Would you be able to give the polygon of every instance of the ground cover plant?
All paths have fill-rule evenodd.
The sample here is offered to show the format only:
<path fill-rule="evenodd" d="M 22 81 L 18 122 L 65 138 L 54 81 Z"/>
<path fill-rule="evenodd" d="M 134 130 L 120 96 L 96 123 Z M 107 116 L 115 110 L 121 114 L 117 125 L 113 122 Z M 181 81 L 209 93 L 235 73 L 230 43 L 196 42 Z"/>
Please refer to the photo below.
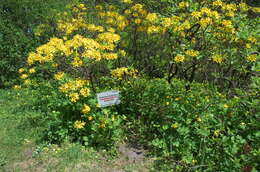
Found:
<path fill-rule="evenodd" d="M 259 39 L 259 18 L 251 16 L 251 12 L 257 13 L 258 8 L 248 6 L 244 1 L 234 2 L 228 2 L 219 0 L 207 1 L 169 1 L 171 7 L 156 12 L 152 2 L 137 3 L 130 0 L 123 0 L 119 2 L 103 3 L 92 1 L 88 3 L 76 1 L 68 4 L 66 10 L 57 14 L 54 18 L 35 28 L 35 35 L 45 42 L 27 55 L 27 67 L 18 69 L 21 85 L 14 85 L 15 90 L 24 87 L 33 89 L 37 98 L 34 107 L 46 113 L 44 141 L 55 144 L 61 144 L 66 140 L 99 149 L 109 149 L 114 145 L 124 141 L 141 144 L 153 154 L 161 158 L 161 163 L 156 170 L 161 171 L 256 171 L 259 167 L 257 163 L 259 151 Z M 96 99 L 96 93 L 113 89 L 121 91 L 121 104 L 101 109 Z"/>

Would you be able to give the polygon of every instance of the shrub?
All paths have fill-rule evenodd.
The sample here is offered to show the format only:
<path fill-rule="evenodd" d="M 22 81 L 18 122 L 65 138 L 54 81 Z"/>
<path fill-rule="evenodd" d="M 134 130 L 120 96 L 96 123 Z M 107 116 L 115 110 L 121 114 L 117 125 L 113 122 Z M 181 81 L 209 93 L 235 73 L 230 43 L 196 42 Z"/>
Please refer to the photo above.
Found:
<path fill-rule="evenodd" d="M 57 14 L 56 23 L 51 24 L 55 29 L 54 36 L 28 55 L 27 61 L 29 69 L 19 69 L 20 77 L 24 83 L 38 89 L 41 103 L 45 102 L 46 109 L 51 110 L 49 126 L 46 138 L 53 142 L 61 142 L 68 137 L 73 141 L 78 141 L 86 145 L 103 146 L 111 145 L 118 140 L 122 134 L 122 128 L 135 134 L 130 135 L 131 139 L 138 140 L 148 146 L 151 150 L 173 162 L 176 171 L 196 169 L 203 171 L 228 171 L 231 167 L 236 171 L 248 165 L 256 168 L 257 141 L 259 134 L 256 129 L 256 123 L 258 108 L 254 91 L 252 95 L 244 95 L 243 99 L 239 98 L 243 92 L 238 94 L 236 88 L 250 88 L 251 76 L 256 76 L 259 69 L 257 46 L 258 38 L 255 29 L 257 20 L 248 20 L 247 13 L 249 7 L 245 3 L 231 4 L 218 1 L 191 2 L 185 1 L 177 3 L 170 16 L 148 12 L 142 4 L 133 4 L 129 1 L 124 1 L 119 5 L 98 5 L 94 7 L 83 4 L 73 3 L 68 6 L 68 11 Z M 108 108 L 102 110 L 97 105 L 95 94 L 108 89 L 119 89 L 122 93 L 122 105 Z M 215 84 L 222 90 L 229 89 L 238 97 L 229 98 L 230 94 L 226 95 L 217 91 Z M 40 36 L 45 34 L 44 30 L 39 32 L 35 32 Z M 253 79 L 255 86 L 258 81 Z"/>
<path fill-rule="evenodd" d="M 259 117 L 259 108 L 257 105 L 257 92 L 253 91 L 242 99 L 237 96 L 233 98 L 227 98 L 225 94 L 220 93 L 212 87 L 202 84 L 194 83 L 189 91 L 185 91 L 185 81 L 175 80 L 170 84 L 165 79 L 144 80 L 146 79 L 136 79 L 125 85 L 122 95 L 122 103 L 120 106 L 120 113 L 126 116 L 124 128 L 131 134 L 130 141 L 142 143 L 166 159 L 170 164 L 169 169 L 174 169 L 179 171 L 195 169 L 201 171 L 238 171 L 246 166 L 257 168 L 257 159 L 256 155 L 258 151 L 259 141 L 259 133 L 257 130 L 257 120 Z"/>

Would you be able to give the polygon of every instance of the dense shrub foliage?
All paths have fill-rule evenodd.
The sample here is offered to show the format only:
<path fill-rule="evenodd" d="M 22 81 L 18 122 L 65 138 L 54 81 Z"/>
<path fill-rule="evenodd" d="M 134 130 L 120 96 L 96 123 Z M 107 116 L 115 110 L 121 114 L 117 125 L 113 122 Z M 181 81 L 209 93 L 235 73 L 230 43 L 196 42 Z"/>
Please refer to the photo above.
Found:
<path fill-rule="evenodd" d="M 28 54 L 27 62 L 28 68 L 20 68 L 18 72 L 23 85 L 33 88 L 38 93 L 40 109 L 47 111 L 47 129 L 45 139 L 53 143 L 60 143 L 66 139 L 79 142 L 86 145 L 109 148 L 114 144 L 127 138 L 132 141 L 141 143 L 157 155 L 170 164 L 165 170 L 186 171 L 236 171 L 242 169 L 257 169 L 257 159 L 259 143 L 259 135 L 257 121 L 259 117 L 259 51 L 259 34 L 257 28 L 258 18 L 249 18 L 249 10 L 258 11 L 243 2 L 233 3 L 219 0 L 207 1 L 164 1 L 169 7 L 157 12 L 156 8 L 160 1 L 144 1 L 145 5 L 129 0 L 123 0 L 119 2 L 101 3 L 92 0 L 89 4 L 73 2 L 66 5 L 67 9 L 59 13 L 53 18 L 35 28 L 33 33 L 44 43 Z M 115 106 L 102 108 L 97 104 L 96 93 L 113 89 L 121 91 L 122 104 Z M 20 84 L 13 87 L 19 90 Z"/>
<path fill-rule="evenodd" d="M 257 92 L 253 91 L 241 98 L 237 96 L 229 100 L 225 94 L 219 93 L 215 88 L 200 84 L 192 84 L 191 89 L 186 91 L 185 86 L 185 82 L 174 79 L 171 85 L 165 79 L 157 79 L 148 81 L 143 79 L 137 79 L 125 85 L 122 96 L 123 102 L 120 107 L 120 113 L 125 115 L 127 118 L 124 123 L 128 132 L 134 134 L 129 140 L 143 142 L 158 153 L 168 159 L 170 158 L 169 169 L 173 168 L 177 171 L 185 171 L 195 168 L 199 171 L 237 171 L 246 166 L 257 167 L 257 158 L 259 143 L 259 133 L 258 129 L 259 110 L 257 96 Z"/>

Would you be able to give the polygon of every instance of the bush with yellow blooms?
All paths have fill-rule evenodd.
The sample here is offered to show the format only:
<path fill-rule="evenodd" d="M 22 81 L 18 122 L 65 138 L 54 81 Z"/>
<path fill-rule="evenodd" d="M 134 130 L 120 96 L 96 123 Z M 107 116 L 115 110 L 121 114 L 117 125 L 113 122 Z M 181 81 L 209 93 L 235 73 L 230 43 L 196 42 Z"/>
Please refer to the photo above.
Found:
<path fill-rule="evenodd" d="M 257 153 L 256 142 L 260 132 L 256 132 L 256 121 L 259 117 L 256 97 L 259 92 L 259 35 L 257 18 L 250 18 L 250 12 L 254 8 L 241 1 L 235 2 L 216 0 L 190 0 L 164 1 L 172 5 L 170 9 L 164 8 L 160 11 L 149 11 L 149 4 L 146 0 L 146 5 L 134 0 L 121 0 L 120 2 L 106 3 L 69 3 L 67 12 L 59 13 L 55 18 L 55 23 L 41 25 L 39 28 L 54 27 L 53 36 L 47 41 L 28 54 L 27 62 L 28 68 L 20 68 L 18 72 L 23 83 L 37 90 L 41 107 L 45 107 L 47 111 L 51 111 L 50 119 L 53 119 L 48 129 L 47 139 L 53 142 L 61 142 L 68 137 L 73 141 L 78 141 L 85 145 L 109 147 L 123 138 L 123 134 L 135 133 L 133 141 L 140 140 L 151 150 L 174 165 L 174 171 L 220 171 L 239 170 L 248 164 L 256 168 L 255 157 Z M 102 108 L 97 104 L 96 93 L 109 90 L 119 90 L 122 94 L 122 100 L 120 105 Z M 246 143 L 252 146 L 252 154 L 243 152 L 243 147 Z M 44 28 L 38 33 L 36 28 L 36 35 L 40 38 L 45 37 Z M 15 85 L 14 89 L 20 89 L 20 85 Z M 242 89 L 248 88 L 246 94 Z"/>

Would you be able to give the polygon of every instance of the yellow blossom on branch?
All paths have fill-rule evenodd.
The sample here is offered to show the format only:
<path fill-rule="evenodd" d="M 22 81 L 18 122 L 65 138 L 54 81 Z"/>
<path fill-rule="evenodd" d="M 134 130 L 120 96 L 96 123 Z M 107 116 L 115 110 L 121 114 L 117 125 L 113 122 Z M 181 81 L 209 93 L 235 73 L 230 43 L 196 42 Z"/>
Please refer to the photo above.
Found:
<path fill-rule="evenodd" d="M 73 127 L 76 129 L 80 129 L 85 128 L 83 127 L 87 124 L 85 122 L 81 121 L 77 121 L 79 120 L 75 121 Z"/>
<path fill-rule="evenodd" d="M 257 56 L 257 54 L 253 54 L 246 57 L 246 59 L 247 61 L 252 62 L 256 62 Z"/>
<path fill-rule="evenodd" d="M 88 116 L 88 120 L 90 121 L 93 120 L 93 116 Z"/>
<path fill-rule="evenodd" d="M 195 50 L 194 50 L 190 49 L 192 50 L 188 50 L 184 53 L 189 56 L 195 57 L 199 55 L 199 52 Z"/>
<path fill-rule="evenodd" d="M 186 2 L 183 1 L 179 3 L 178 6 L 178 7 L 182 9 L 183 8 L 185 8 L 189 6 L 189 4 L 190 3 Z"/>
<path fill-rule="evenodd" d="M 192 17 L 198 19 L 202 16 L 201 12 L 197 11 L 193 11 L 191 14 Z"/>
<path fill-rule="evenodd" d="M 178 128 L 179 124 L 177 122 L 173 124 L 170 126 L 175 129 Z"/>
<path fill-rule="evenodd" d="M 213 61 L 220 64 L 224 61 L 223 57 L 222 57 L 218 54 L 214 55 L 213 54 L 212 59 Z"/>
<path fill-rule="evenodd" d="M 184 62 L 185 58 L 184 55 L 181 55 L 179 54 L 174 57 L 174 61 L 178 63 L 183 62 Z"/>
<path fill-rule="evenodd" d="M 79 94 L 77 93 L 72 93 L 70 94 L 69 95 L 70 101 L 74 103 L 78 101 L 76 100 L 79 100 Z"/>
<path fill-rule="evenodd" d="M 222 6 L 223 4 L 224 3 L 220 0 L 215 0 L 217 1 L 213 1 L 213 6 Z"/>
<path fill-rule="evenodd" d="M 85 114 L 89 113 L 91 109 L 88 105 L 84 104 L 82 109 L 81 110 L 82 113 Z"/>
<path fill-rule="evenodd" d="M 64 74 L 64 72 L 59 72 L 55 74 L 54 75 L 54 79 L 57 80 L 61 80 L 63 78 Z"/>
<path fill-rule="evenodd" d="M 31 74 L 36 72 L 37 71 L 33 68 L 32 68 L 30 69 L 29 70 L 30 75 Z"/>
<path fill-rule="evenodd" d="M 146 20 L 151 21 L 149 22 L 154 22 L 157 18 L 157 14 L 155 13 L 148 13 L 147 17 L 146 15 Z"/>
<path fill-rule="evenodd" d="M 20 73 L 22 73 L 26 70 L 24 68 L 20 68 L 18 71 Z"/>
<path fill-rule="evenodd" d="M 28 78 L 28 75 L 27 74 L 23 74 L 19 77 L 22 79 L 24 79 Z"/>
<path fill-rule="evenodd" d="M 118 68 L 111 71 L 111 75 L 115 78 L 119 79 L 119 80 L 123 79 L 124 76 L 128 76 L 135 77 L 137 72 L 138 71 L 134 69 L 130 69 L 125 67 L 120 67 L 122 68 Z"/>
<path fill-rule="evenodd" d="M 19 85 L 14 85 L 13 88 L 16 89 L 21 89 L 21 86 Z"/>
<path fill-rule="evenodd" d="M 83 88 L 80 90 L 80 94 L 84 97 L 86 97 L 90 95 L 90 90 L 87 88 Z"/>

